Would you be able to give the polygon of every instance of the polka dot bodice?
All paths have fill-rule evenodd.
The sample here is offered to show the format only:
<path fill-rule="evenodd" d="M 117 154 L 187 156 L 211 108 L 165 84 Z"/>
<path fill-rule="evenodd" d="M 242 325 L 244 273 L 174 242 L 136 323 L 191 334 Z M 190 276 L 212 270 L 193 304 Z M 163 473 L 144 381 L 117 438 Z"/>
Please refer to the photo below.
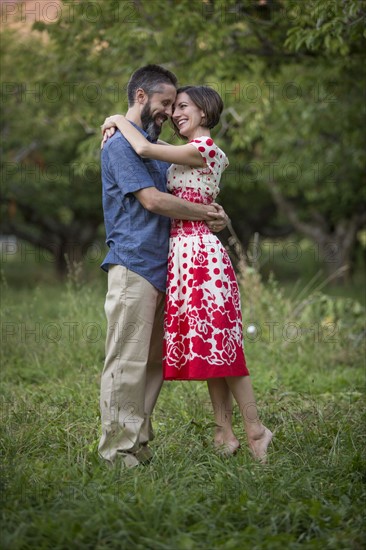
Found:
<path fill-rule="evenodd" d="M 206 166 L 197 168 L 173 164 L 169 168 L 167 174 L 167 186 L 168 190 L 178 197 L 196 203 L 209 204 L 215 200 L 219 192 L 220 179 L 223 172 L 229 164 L 228 158 L 225 154 L 214 142 L 211 138 L 204 136 L 195 139 L 189 143 L 199 151 L 205 161 Z M 178 220 L 173 220 L 172 225 L 172 236 L 178 231 L 188 233 L 207 233 L 209 231 L 205 222 L 194 222 Z"/>
<path fill-rule="evenodd" d="M 214 200 L 218 194 L 221 175 L 229 163 L 225 153 L 215 144 L 211 138 L 206 136 L 195 139 L 189 143 L 198 149 L 205 161 L 206 166 L 202 168 L 196 168 L 172 164 L 168 170 L 167 177 L 167 186 L 169 191 L 174 192 L 175 196 L 180 196 L 187 188 L 199 191 L 201 196 L 201 202 L 208 204 Z"/>

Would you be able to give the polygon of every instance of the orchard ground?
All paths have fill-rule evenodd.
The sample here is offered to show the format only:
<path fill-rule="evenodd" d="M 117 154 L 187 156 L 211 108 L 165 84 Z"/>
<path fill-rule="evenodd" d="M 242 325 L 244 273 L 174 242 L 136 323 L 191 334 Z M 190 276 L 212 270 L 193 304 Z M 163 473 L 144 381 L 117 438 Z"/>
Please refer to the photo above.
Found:
<path fill-rule="evenodd" d="M 279 283 L 270 275 L 265 283 L 251 267 L 242 285 L 245 350 L 263 422 L 276 432 L 265 467 L 254 462 L 248 452 L 238 409 L 234 413 L 235 431 L 241 442 L 240 452 L 229 460 L 216 455 L 212 443 L 214 424 L 205 383 L 164 383 L 155 414 L 154 460 L 146 467 L 108 470 L 98 457 L 97 448 L 100 431 L 99 408 L 99 383 L 104 357 L 105 318 L 103 308 L 107 277 L 90 265 L 83 276 L 75 272 L 65 283 L 55 283 L 52 268 L 45 260 L 22 262 L 18 255 L 3 263 L 2 300 L 2 395 L 1 399 L 3 467 L 2 514 L 2 549 L 142 549 L 161 550 L 266 548 L 363 549 L 365 494 L 364 396 L 365 374 L 364 351 L 364 310 L 362 293 L 343 287 L 343 295 L 334 296 L 314 278 L 317 268 L 304 264 L 310 275 L 306 281 Z M 266 262 L 261 268 L 266 279 Z"/>

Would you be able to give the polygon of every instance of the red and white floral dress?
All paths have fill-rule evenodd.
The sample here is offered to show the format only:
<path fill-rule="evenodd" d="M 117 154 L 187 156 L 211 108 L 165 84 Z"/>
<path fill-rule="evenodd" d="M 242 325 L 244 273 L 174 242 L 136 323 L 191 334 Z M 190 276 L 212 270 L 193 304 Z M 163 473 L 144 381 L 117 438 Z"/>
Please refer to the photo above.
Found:
<path fill-rule="evenodd" d="M 205 380 L 210 378 L 249 375 L 245 361 L 243 346 L 242 321 L 239 290 L 233 267 L 226 251 L 220 241 L 208 228 L 205 222 L 172 220 L 168 272 L 165 318 L 164 326 L 165 332 L 164 340 L 163 369 L 165 380 Z M 209 204 L 218 196 L 221 174 L 229 164 L 225 153 L 217 147 L 211 138 L 204 136 L 190 142 L 202 155 L 206 162 L 205 168 L 195 168 L 173 164 L 169 169 L 167 181 L 168 190 L 178 197 L 197 203 Z"/>

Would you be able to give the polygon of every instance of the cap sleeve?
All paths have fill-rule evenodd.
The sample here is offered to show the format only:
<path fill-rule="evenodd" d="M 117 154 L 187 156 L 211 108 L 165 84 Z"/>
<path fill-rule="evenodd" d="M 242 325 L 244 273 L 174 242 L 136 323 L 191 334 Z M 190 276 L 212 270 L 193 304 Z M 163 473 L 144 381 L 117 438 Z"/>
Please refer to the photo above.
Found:
<path fill-rule="evenodd" d="M 189 144 L 192 145 L 199 151 L 206 164 L 206 168 L 202 169 L 206 173 L 211 173 L 217 175 L 221 175 L 221 174 L 229 164 L 226 156 L 217 146 L 211 138 L 205 136 L 203 137 L 194 139 Z"/>

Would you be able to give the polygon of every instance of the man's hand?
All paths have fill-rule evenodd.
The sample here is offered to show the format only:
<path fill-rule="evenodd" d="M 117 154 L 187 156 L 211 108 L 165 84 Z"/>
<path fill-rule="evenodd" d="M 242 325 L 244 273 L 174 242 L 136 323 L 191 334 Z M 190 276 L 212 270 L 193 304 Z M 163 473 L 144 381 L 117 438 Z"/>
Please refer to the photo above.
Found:
<path fill-rule="evenodd" d="M 224 210 L 221 205 L 215 203 L 211 203 L 213 204 L 209 205 L 215 207 L 215 212 L 208 214 L 212 217 L 212 221 L 208 221 L 206 222 L 210 230 L 216 233 L 221 231 L 228 225 L 229 218 Z"/>

